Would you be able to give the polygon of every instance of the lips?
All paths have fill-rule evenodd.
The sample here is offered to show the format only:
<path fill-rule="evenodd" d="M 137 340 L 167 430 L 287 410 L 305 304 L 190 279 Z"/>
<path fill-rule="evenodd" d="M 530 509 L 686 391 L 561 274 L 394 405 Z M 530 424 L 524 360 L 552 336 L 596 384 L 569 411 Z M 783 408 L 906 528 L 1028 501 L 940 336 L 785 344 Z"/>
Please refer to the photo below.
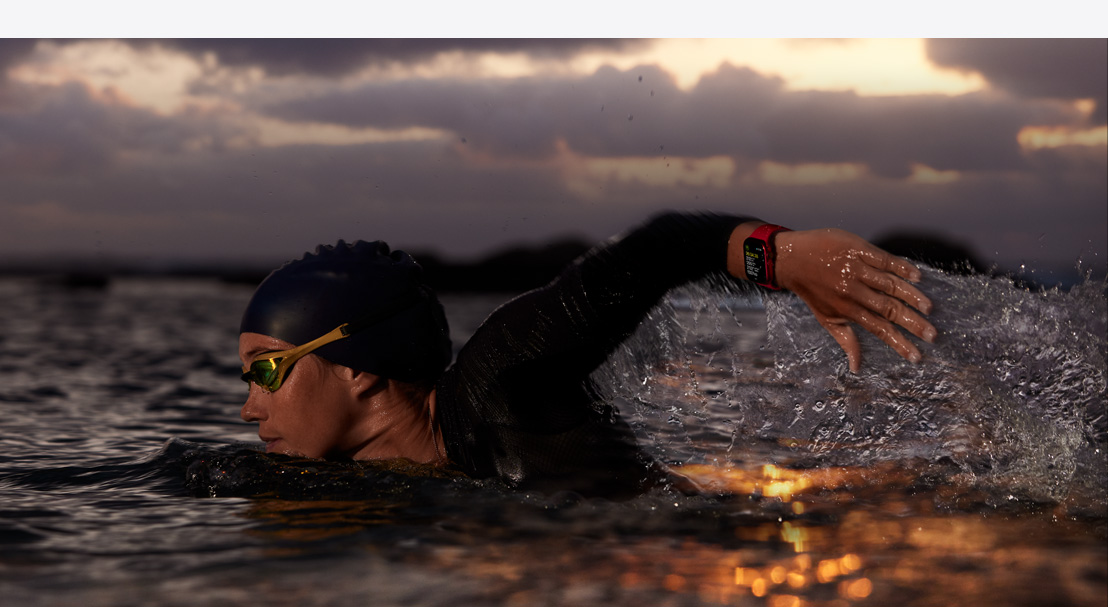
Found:
<path fill-rule="evenodd" d="M 259 435 L 259 437 L 266 445 L 266 451 L 270 453 L 276 451 L 278 448 L 278 444 L 280 441 L 280 437 L 271 437 L 263 436 Z"/>

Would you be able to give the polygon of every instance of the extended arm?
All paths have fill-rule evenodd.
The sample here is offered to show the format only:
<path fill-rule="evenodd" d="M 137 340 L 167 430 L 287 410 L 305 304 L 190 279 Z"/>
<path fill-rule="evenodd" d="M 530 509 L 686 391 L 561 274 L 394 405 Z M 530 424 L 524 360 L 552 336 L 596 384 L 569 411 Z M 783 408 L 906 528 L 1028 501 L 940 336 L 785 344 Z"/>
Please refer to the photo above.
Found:
<path fill-rule="evenodd" d="M 473 477 L 497 476 L 519 486 L 547 483 L 591 494 L 633 493 L 662 478 L 661 468 L 640 450 L 630 427 L 594 391 L 588 375 L 628 336 L 668 289 L 711 273 L 725 271 L 728 237 L 743 218 L 708 215 L 666 214 L 618 238 L 598 246 L 569 267 L 552 283 L 516 298 L 493 313 L 467 343 L 437 387 L 439 416 L 450 460 Z"/>
<path fill-rule="evenodd" d="M 762 222 L 729 216 L 668 214 L 592 250 L 549 285 L 523 295 L 495 311 L 469 341 L 437 387 L 440 420 L 450 459 L 467 473 L 478 477 L 498 476 L 516 485 L 543 481 L 592 493 L 635 491 L 667 474 L 658 462 L 646 462 L 630 428 L 608 404 L 597 401 L 587 377 L 628 336 L 668 289 L 717 271 L 729 271 L 735 278 L 746 279 L 741 242 Z M 860 350 L 848 322 L 855 322 L 876 333 L 906 358 L 919 354 L 894 326 L 899 325 L 928 340 L 935 329 L 908 307 L 927 312 L 931 303 L 904 279 L 918 280 L 919 270 L 844 231 L 783 232 L 777 240 L 777 281 L 803 298 L 848 354 L 853 370 L 860 364 Z M 672 475 L 683 489 L 695 489 Z"/>

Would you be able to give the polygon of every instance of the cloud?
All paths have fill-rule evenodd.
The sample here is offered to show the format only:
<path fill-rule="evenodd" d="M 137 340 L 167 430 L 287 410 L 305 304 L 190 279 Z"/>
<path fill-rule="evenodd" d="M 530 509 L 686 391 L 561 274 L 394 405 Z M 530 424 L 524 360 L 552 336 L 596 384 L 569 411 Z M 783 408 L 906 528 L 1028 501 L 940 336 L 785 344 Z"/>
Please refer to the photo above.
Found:
<path fill-rule="evenodd" d="M 922 164 L 937 170 L 979 171 L 1021 169 L 1026 165 L 1018 140 L 1019 131 L 1028 124 L 1064 124 L 1077 119 L 1077 110 L 1057 104 L 1035 104 L 987 94 L 971 94 L 954 97 L 938 96 L 860 97 L 850 93 L 809 92 L 784 95 L 779 106 L 762 127 L 770 146 L 770 158 L 785 162 L 865 162 L 878 174 L 891 177 L 903 177 L 909 174 L 913 164 Z"/>
<path fill-rule="evenodd" d="M 749 69 L 725 65 L 686 92 L 678 89 L 669 75 L 653 65 L 623 71 L 605 67 L 590 76 L 452 81 L 411 80 L 368 84 L 352 90 L 332 92 L 269 105 L 259 99 L 259 110 L 284 119 L 335 123 L 349 126 L 394 129 L 422 126 L 452 131 L 475 147 L 498 156 L 553 154 L 560 140 L 577 153 L 599 157 L 675 155 L 702 158 L 727 155 L 786 163 L 866 163 L 881 176 L 906 177 L 917 163 L 939 170 L 1010 170 L 1025 166 L 1017 136 L 1025 125 L 1067 125 L 1082 120 L 1078 111 L 1070 105 L 1044 101 L 1026 101 L 1001 94 L 935 95 L 865 97 L 850 93 L 787 90 L 780 79 L 763 76 Z"/>
<path fill-rule="evenodd" d="M 652 64 L 623 70 L 605 66 L 588 75 L 546 74 L 528 77 L 392 79 L 367 83 L 296 75 L 327 55 L 322 49 L 314 59 L 289 57 L 288 77 L 251 80 L 242 89 L 211 90 L 210 103 L 177 104 L 164 111 L 141 107 L 108 84 L 97 85 L 61 68 L 59 81 L 8 81 L 9 103 L 0 107 L 0 213 L 15 220 L 0 223 L 0 256 L 26 251 L 101 251 L 131 257 L 278 261 L 337 238 L 384 238 L 397 246 L 471 256 L 510 243 L 541 240 L 569 234 L 600 240 L 662 209 L 715 209 L 750 214 L 797 227 L 840 226 L 871 237 L 899 226 L 943 231 L 975 244 L 987 259 L 1074 260 L 1082 248 L 1104 251 L 1108 162 L 1103 145 L 1020 146 L 1025 127 L 1080 127 L 1088 123 L 1074 103 L 1004 89 L 972 94 L 867 97 L 848 92 L 790 90 L 784 80 L 726 64 L 688 89 L 678 87 L 672 75 Z M 262 57 L 243 56 L 241 65 L 281 64 L 262 44 Z M 0 50 L 11 66 L 30 51 L 9 46 Z M 283 137 L 262 136 L 279 119 Z M 413 42 L 405 58 L 430 51 Z"/>
<path fill-rule="evenodd" d="M 30 39 L 18 39 L 0 38 L 0 77 L 4 74 L 8 68 L 30 55 L 33 51 L 38 41 Z"/>
<path fill-rule="evenodd" d="M 12 86 L 8 76 L 9 69 L 22 61 L 33 53 L 37 42 L 33 40 L 0 38 L 0 111 L 10 107 L 17 107 L 23 103 L 22 95 L 18 86 Z M 0 147 L 2 144 L 2 131 L 0 131 Z"/>
<path fill-rule="evenodd" d="M 1050 259 L 1072 262 L 1083 249 L 1104 249 L 1106 166 L 1103 153 L 1079 147 L 1035 151 L 1025 172 L 975 172 L 951 182 L 924 184 L 875 177 L 788 187 L 761 180 L 721 185 L 714 179 L 678 182 L 669 187 L 631 173 L 593 182 L 595 195 L 580 192 L 555 163 L 524 161 L 477 164 L 460 142 L 410 141 L 339 146 L 317 145 L 225 150 L 217 153 L 154 155 L 140 163 L 122 163 L 95 176 L 11 174 L 3 178 L 3 213 L 19 220 L 0 227 L 3 250 L 79 251 L 93 248 L 130 257 L 279 261 L 336 238 L 382 238 L 399 247 L 422 250 L 435 249 L 449 255 L 476 255 L 509 243 L 534 242 L 569 234 L 598 241 L 664 209 L 713 209 L 757 216 L 799 228 L 838 226 L 872 237 L 902 226 L 943 232 L 973 243 L 986 260 Z"/>
<path fill-rule="evenodd" d="M 1019 96 L 1037 98 L 1077 99 L 1086 98 L 1094 99 L 1098 103 L 1092 119 L 1098 124 L 1104 124 L 1108 117 L 1108 39 L 942 39 L 928 41 L 927 48 L 930 59 L 939 65 L 979 72 L 992 84 Z"/>
<path fill-rule="evenodd" d="M 584 51 L 604 48 L 617 50 L 645 44 L 641 41 L 572 39 L 322 39 L 210 39 L 160 40 L 153 43 L 197 55 L 213 52 L 221 65 L 237 67 L 259 67 L 271 75 L 302 74 L 316 76 L 340 76 L 369 66 L 396 63 L 415 63 L 429 59 L 437 54 L 455 51 L 470 52 L 524 53 L 537 57 L 565 58 Z"/>
<path fill-rule="evenodd" d="M 82 84 L 71 82 L 56 87 L 16 86 L 20 103 L 18 109 L 0 110 L 0 176 L 7 174 L 55 175 L 70 177 L 108 169 L 124 156 L 141 157 L 153 154 L 175 154 L 200 147 L 215 149 L 225 147 L 230 139 L 244 135 L 239 129 L 218 118 L 202 115 L 164 116 L 148 110 L 131 106 L 110 93 L 96 94 Z"/>
<path fill-rule="evenodd" d="M 680 95 L 669 76 L 654 66 L 623 72 L 607 67 L 586 78 L 546 77 L 470 80 L 429 80 L 419 79 L 369 84 L 351 91 L 332 92 L 271 105 L 257 98 L 258 110 L 286 119 L 336 123 L 354 127 L 399 128 L 421 126 L 451 130 L 474 146 L 495 154 L 540 156 L 552 153 L 557 139 L 569 140 L 577 150 L 604 155 L 641 155 L 659 150 L 658 138 L 669 132 L 680 132 L 651 117 L 668 109 L 671 100 Z M 641 83 L 637 76 L 644 76 L 650 84 Z M 637 116 L 639 124 L 631 124 Z"/>

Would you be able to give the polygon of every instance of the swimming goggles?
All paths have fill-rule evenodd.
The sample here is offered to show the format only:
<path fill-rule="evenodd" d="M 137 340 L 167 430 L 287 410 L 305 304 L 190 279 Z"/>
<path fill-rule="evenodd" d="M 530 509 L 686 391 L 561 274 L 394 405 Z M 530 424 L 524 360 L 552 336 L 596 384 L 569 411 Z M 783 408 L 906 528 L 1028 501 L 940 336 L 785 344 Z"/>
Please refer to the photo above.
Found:
<path fill-rule="evenodd" d="M 407 296 L 394 301 L 351 323 L 344 323 L 318 338 L 291 349 L 264 353 L 242 368 L 241 380 L 254 384 L 271 393 L 279 389 L 293 366 L 300 358 L 325 345 L 345 338 L 380 322 L 409 307 L 420 299 L 419 293 L 409 293 Z"/>

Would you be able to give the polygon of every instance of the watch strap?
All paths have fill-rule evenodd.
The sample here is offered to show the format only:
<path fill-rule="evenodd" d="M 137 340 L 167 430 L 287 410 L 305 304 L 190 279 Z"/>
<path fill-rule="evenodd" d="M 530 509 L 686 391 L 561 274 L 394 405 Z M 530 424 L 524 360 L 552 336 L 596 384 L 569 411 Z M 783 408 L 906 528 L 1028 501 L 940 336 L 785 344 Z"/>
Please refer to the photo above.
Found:
<path fill-rule="evenodd" d="M 749 277 L 761 286 L 776 290 L 780 290 L 776 280 L 776 250 L 774 242 L 776 234 L 783 231 L 792 231 L 787 228 L 774 224 L 763 224 L 753 231 L 748 240 L 754 240 L 764 242 L 764 267 L 765 281 L 760 281 Z"/>

